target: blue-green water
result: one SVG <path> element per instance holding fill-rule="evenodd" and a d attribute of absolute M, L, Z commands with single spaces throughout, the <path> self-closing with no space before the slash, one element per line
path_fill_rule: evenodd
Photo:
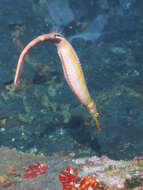
<path fill-rule="evenodd" d="M 49 1 L 31 1 L 27 0 L 23 1 L 16 0 L 12 2 L 9 0 L 1 0 L 0 5 L 0 34 L 1 38 L 0 43 L 0 127 L 0 145 L 18 149 L 24 151 L 49 154 L 56 152 L 62 152 L 67 155 L 74 152 L 76 156 L 95 155 L 99 156 L 105 155 L 115 159 L 127 159 L 132 158 L 137 155 L 142 155 L 143 145 L 143 113 L 142 109 L 143 103 L 143 60 L 142 56 L 143 32 L 143 2 L 140 0 L 132 1 L 128 0 L 115 2 L 114 0 L 109 1 L 105 0 L 91 1 L 86 2 L 63 1 L 60 6 L 59 0 L 54 0 L 52 5 Z M 96 127 L 89 114 L 80 104 L 66 82 L 57 53 L 56 47 L 46 42 L 33 48 L 26 59 L 24 65 L 21 78 L 21 85 L 20 89 L 15 89 L 12 84 L 19 55 L 25 45 L 35 37 L 44 33 L 49 33 L 55 31 L 61 31 L 74 47 L 80 59 L 87 85 L 93 99 L 96 103 L 99 113 L 99 121 L 103 130 L 99 132 Z"/>

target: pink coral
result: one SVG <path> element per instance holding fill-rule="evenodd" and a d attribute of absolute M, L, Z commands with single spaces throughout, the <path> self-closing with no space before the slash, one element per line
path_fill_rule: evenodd
<path fill-rule="evenodd" d="M 118 177 L 113 176 L 111 177 L 104 178 L 104 183 L 107 183 L 110 187 L 110 185 L 116 187 L 116 190 L 124 190 L 125 188 L 124 180 L 123 179 L 119 179 Z"/>

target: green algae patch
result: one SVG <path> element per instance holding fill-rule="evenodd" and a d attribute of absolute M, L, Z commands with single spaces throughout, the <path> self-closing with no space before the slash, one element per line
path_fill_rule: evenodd
<path fill-rule="evenodd" d="M 126 50 L 120 47 L 114 47 L 110 49 L 110 52 L 114 54 L 126 54 L 128 52 Z"/>
<path fill-rule="evenodd" d="M 69 112 L 70 108 L 70 104 L 61 104 L 60 106 L 61 112 L 62 118 L 63 116 L 63 121 L 64 123 L 68 123 L 70 121 L 71 117 L 70 110 Z"/>
<path fill-rule="evenodd" d="M 27 123 L 32 124 L 33 119 L 34 119 L 31 114 L 32 114 L 32 106 L 28 104 L 27 99 L 24 95 L 23 99 L 23 103 L 25 111 L 25 113 L 22 113 L 18 114 L 19 120 L 24 122 Z"/>

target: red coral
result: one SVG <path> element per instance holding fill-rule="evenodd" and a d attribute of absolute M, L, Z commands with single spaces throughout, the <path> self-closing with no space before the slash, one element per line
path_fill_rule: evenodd
<path fill-rule="evenodd" d="M 62 184 L 63 190 L 89 190 L 89 188 L 93 188 L 91 189 L 96 190 L 99 184 L 93 176 L 88 176 L 81 178 L 77 177 L 74 172 L 72 168 L 69 165 L 66 170 L 62 171 L 59 176 L 59 179 Z"/>
<path fill-rule="evenodd" d="M 38 162 L 32 165 L 29 165 L 27 169 L 26 170 L 25 175 L 24 173 L 24 178 L 34 178 L 47 173 L 48 165 L 46 163 L 40 162 Z"/>
<path fill-rule="evenodd" d="M 59 179 L 62 184 L 63 188 L 63 190 L 78 190 L 76 186 L 76 184 L 78 184 L 80 180 L 80 178 L 76 177 L 76 176 L 73 171 L 73 170 L 69 165 L 66 170 L 62 171 L 59 176 Z"/>
<path fill-rule="evenodd" d="M 92 188 L 90 189 L 96 190 L 99 184 L 98 183 L 96 180 L 93 176 L 87 176 L 85 177 L 81 180 L 79 189 L 82 190 L 89 190 L 90 186 Z"/>

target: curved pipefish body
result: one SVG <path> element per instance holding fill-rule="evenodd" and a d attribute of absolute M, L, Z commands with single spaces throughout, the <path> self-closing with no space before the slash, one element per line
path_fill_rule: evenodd
<path fill-rule="evenodd" d="M 23 62 L 26 55 L 32 47 L 33 47 L 39 43 L 40 43 L 47 40 L 53 43 L 57 46 L 58 53 L 61 61 L 65 76 L 66 79 L 69 85 L 79 100 L 81 104 L 82 104 L 86 107 L 93 117 L 93 118 L 96 122 L 96 125 L 99 130 L 101 129 L 97 119 L 98 115 L 98 113 L 95 105 L 89 94 L 84 77 L 80 64 L 80 62 L 76 53 L 71 45 L 62 35 L 58 33 L 53 32 L 48 34 L 44 34 L 38 37 L 33 40 L 25 47 L 20 56 L 19 59 L 16 71 L 14 82 L 15 85 L 18 85 L 19 81 L 19 77 L 22 67 Z"/>

